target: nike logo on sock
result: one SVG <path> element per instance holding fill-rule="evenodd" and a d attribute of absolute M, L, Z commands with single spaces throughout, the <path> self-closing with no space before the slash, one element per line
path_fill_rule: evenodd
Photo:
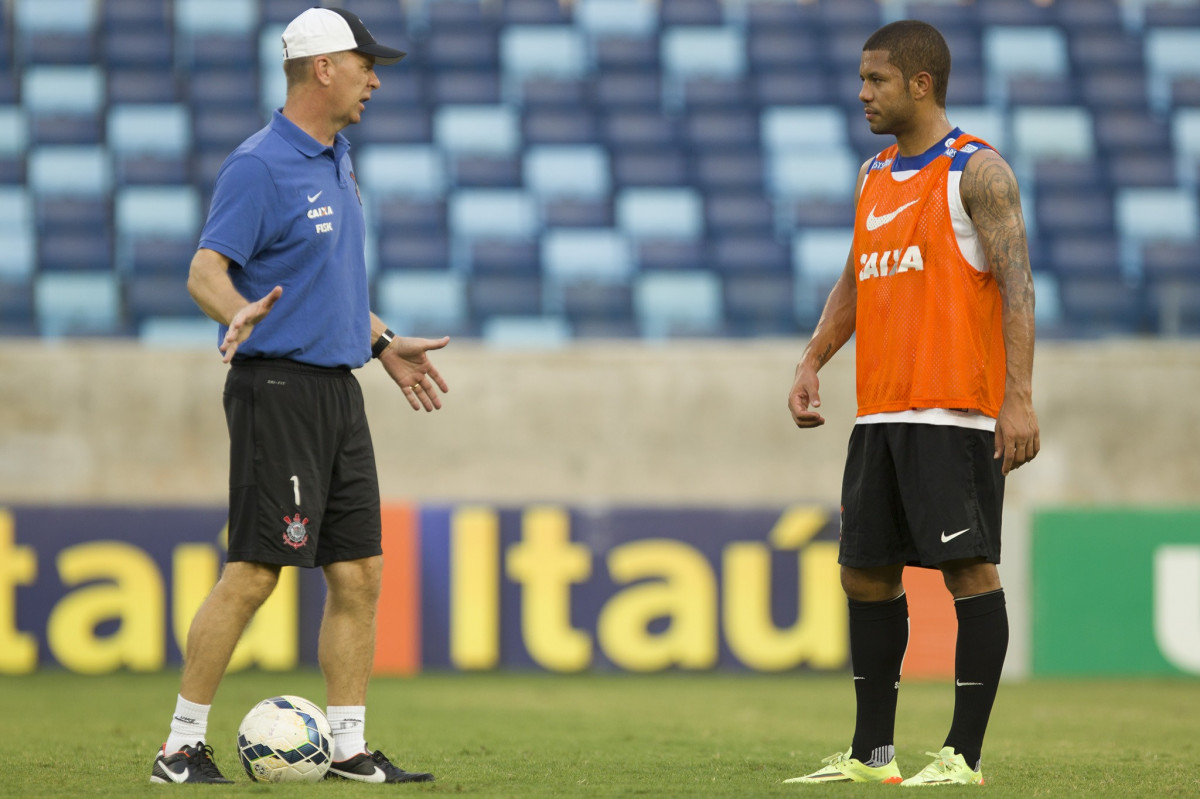
<path fill-rule="evenodd" d="M 965 682 L 956 678 L 955 685 L 959 687 L 974 686 L 982 686 L 985 684 L 982 682 Z"/>

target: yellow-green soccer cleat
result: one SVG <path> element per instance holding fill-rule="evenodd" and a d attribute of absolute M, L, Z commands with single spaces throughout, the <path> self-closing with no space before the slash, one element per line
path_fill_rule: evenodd
<path fill-rule="evenodd" d="M 851 750 L 844 753 L 838 753 L 823 759 L 824 767 L 808 775 L 785 780 L 784 783 L 810 783 L 865 782 L 896 784 L 903 780 L 894 759 L 880 767 L 871 767 L 851 757 Z"/>
<path fill-rule="evenodd" d="M 903 781 L 900 785 L 911 787 L 916 786 L 959 785 L 984 785 L 984 780 L 981 771 L 975 771 L 970 768 L 961 754 L 956 753 L 952 747 L 944 747 L 939 753 L 930 752 L 926 754 L 936 759 L 917 774 Z"/>

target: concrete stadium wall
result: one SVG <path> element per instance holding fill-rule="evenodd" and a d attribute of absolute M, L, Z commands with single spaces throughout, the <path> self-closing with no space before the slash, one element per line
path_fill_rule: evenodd
<path fill-rule="evenodd" d="M 837 503 L 843 458 L 854 409 L 853 348 L 845 349 L 821 374 L 826 426 L 805 432 L 793 428 L 784 403 L 802 341 L 719 341 L 670 344 L 587 344 L 550 352 L 491 349 L 457 341 L 434 357 L 451 388 L 442 412 L 413 413 L 400 392 L 375 363 L 360 370 L 375 440 L 383 493 L 387 498 L 513 504 L 542 501 L 634 505 L 779 505 L 799 501 Z M 7 342 L 0 349 L 0 503 L 224 504 L 227 442 L 221 403 L 224 368 L 215 351 L 148 350 L 127 342 Z M 1010 513 L 1047 504 L 1174 505 L 1195 502 L 1200 484 L 1200 346 L 1195 343 L 1114 341 L 1082 344 L 1040 344 L 1036 357 L 1035 400 L 1041 423 L 1043 449 L 1038 461 L 1009 477 L 1007 506 Z"/>

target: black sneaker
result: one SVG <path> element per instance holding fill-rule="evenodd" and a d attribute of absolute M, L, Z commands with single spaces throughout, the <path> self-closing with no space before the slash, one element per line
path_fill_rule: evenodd
<path fill-rule="evenodd" d="M 212 758 L 213 748 L 198 740 L 195 747 L 185 746 L 179 751 L 169 755 L 165 753 L 165 745 L 154 762 L 150 782 L 162 784 L 177 783 L 208 783 L 229 784 L 233 783 L 222 775 Z"/>
<path fill-rule="evenodd" d="M 381 751 L 376 750 L 372 754 L 361 753 L 347 760 L 332 762 L 325 779 L 333 778 L 376 783 L 392 783 L 429 782 L 435 780 L 431 773 L 409 772 L 392 764 Z"/>

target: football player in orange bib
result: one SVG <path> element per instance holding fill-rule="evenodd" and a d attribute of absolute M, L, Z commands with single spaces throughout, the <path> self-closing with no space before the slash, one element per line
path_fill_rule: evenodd
<path fill-rule="evenodd" d="M 840 556 L 842 584 L 849 600 L 850 644 L 857 710 L 851 749 L 827 758 L 822 769 L 787 782 L 882 782 L 909 785 L 982 784 L 981 747 L 1007 651 L 1008 621 L 999 573 L 1002 504 L 1005 475 L 1036 457 L 1041 443 L 1030 391 L 1034 342 L 1034 293 L 1018 186 L 1009 164 L 986 142 L 957 129 L 947 118 L 945 100 L 951 60 L 943 35 L 926 23 L 907 19 L 884 26 L 870 36 L 862 49 L 860 99 L 871 132 L 895 137 L 896 142 L 865 162 L 859 171 L 852 250 L 796 370 L 788 405 L 798 428 L 821 426 L 818 371 L 854 334 L 858 407 L 843 478 Z M 929 765 L 905 781 L 895 761 L 893 734 L 902 663 L 908 642 L 908 613 L 901 573 L 906 565 L 940 569 L 957 611 L 955 703 L 949 734 Z"/>

